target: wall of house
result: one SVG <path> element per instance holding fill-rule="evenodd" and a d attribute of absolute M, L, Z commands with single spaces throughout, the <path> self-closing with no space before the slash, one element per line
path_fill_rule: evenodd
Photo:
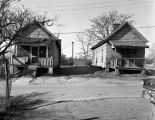
<path fill-rule="evenodd" d="M 137 58 L 145 58 L 145 48 L 140 48 L 142 49 L 138 49 L 137 54 L 136 53 Z M 140 67 L 144 67 L 145 59 L 141 60 L 137 60 L 135 63 L 136 65 Z"/>
<path fill-rule="evenodd" d="M 56 67 L 60 66 L 59 65 L 59 48 L 57 46 L 55 41 L 52 41 L 50 44 L 48 52 L 48 56 L 51 57 L 53 57 L 53 62 L 54 62 L 53 66 Z"/>
<path fill-rule="evenodd" d="M 99 66 L 105 68 L 110 68 L 111 66 L 111 61 L 114 60 L 116 59 L 114 58 L 124 58 L 122 57 L 129 58 L 145 58 L 145 48 L 138 48 L 134 50 L 134 48 L 126 49 L 128 48 L 112 48 L 111 44 L 107 43 L 99 47 L 94 50 L 93 51 L 93 56 L 92 65 L 97 66 Z M 145 60 L 143 59 L 136 59 L 135 61 L 135 65 L 138 67 L 143 67 Z M 131 51 L 129 55 L 128 56 L 129 51 Z M 102 52 L 103 49 L 103 54 Z"/>
<path fill-rule="evenodd" d="M 94 50 L 93 51 L 93 56 L 92 65 L 95 66 L 99 66 L 103 68 L 107 67 L 106 66 L 106 62 L 107 48 L 107 44 L 106 43 L 102 45 Z"/>

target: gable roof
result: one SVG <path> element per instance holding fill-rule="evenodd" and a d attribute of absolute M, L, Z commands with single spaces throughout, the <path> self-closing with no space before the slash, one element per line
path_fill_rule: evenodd
<path fill-rule="evenodd" d="M 139 42 L 136 42 L 138 46 L 140 47 L 141 46 L 142 47 L 146 46 L 144 47 L 148 47 L 145 43 L 149 42 L 148 41 L 135 27 L 128 22 L 124 22 L 126 23 L 121 24 L 117 29 L 112 32 L 102 40 L 100 41 L 91 48 L 93 50 L 99 47 L 105 43 L 111 40 L 109 39 L 116 34 L 127 25 L 131 28 L 136 35 L 138 35 L 141 40 L 142 41 L 139 41 L 140 44 L 138 45 L 138 43 Z M 125 44 L 127 45 L 128 43 L 130 47 L 132 44 L 130 44 L 134 42 L 128 42 L 130 41 L 126 42 L 128 41 L 124 41 L 124 45 Z M 123 44 L 119 43 L 122 45 L 123 47 Z"/>
<path fill-rule="evenodd" d="M 58 47 L 59 51 L 61 50 L 61 39 L 59 39 L 46 28 L 42 23 L 35 21 L 34 21 L 31 23 L 26 25 L 18 31 L 17 32 L 14 37 L 15 42 L 16 44 L 20 44 L 20 45 L 22 44 L 27 45 L 25 44 L 30 45 L 28 44 L 35 45 L 45 45 L 47 46 L 48 45 L 49 47 L 51 40 L 55 42 L 57 47 Z M 28 37 L 28 39 L 25 35 L 24 37 L 24 32 L 26 32 L 26 30 L 27 30 L 32 26 L 34 25 L 38 25 L 38 27 L 40 27 L 43 32 L 44 32 L 50 37 L 48 38 L 39 38 L 33 37 L 35 38 L 31 37 L 33 38 L 29 37 L 31 38 Z M 34 30 L 35 32 L 35 29 L 29 32 L 32 33 Z"/>
<path fill-rule="evenodd" d="M 31 23 L 26 25 L 18 31 L 17 32 L 14 38 L 17 39 L 24 36 L 23 35 L 22 33 L 23 33 L 33 25 L 38 25 L 48 36 L 54 40 L 58 40 L 58 38 L 53 34 L 44 26 L 43 27 L 42 23 L 35 21 L 34 21 Z"/>

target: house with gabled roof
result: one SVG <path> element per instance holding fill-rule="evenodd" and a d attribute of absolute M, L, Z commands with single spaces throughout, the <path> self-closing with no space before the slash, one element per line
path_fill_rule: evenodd
<path fill-rule="evenodd" d="M 19 70 L 22 70 L 26 68 L 28 69 L 32 69 L 31 68 L 37 71 L 39 69 L 43 69 L 49 72 L 49 70 L 52 74 L 54 68 L 58 68 L 60 66 L 61 50 L 61 40 L 54 36 L 42 23 L 35 21 L 30 24 L 27 25 L 16 33 L 14 41 L 13 41 L 15 46 L 14 53 L 14 55 L 9 58 L 9 64 L 15 68 Z"/>
<path fill-rule="evenodd" d="M 148 43 L 148 40 L 132 25 L 128 22 L 126 22 L 122 24 L 114 24 L 113 31 L 107 36 L 102 40 L 100 41 L 91 48 L 93 53 L 92 65 L 95 66 L 99 66 L 106 69 L 115 70 L 117 75 L 120 71 L 127 70 L 142 71 L 144 70 L 145 56 L 145 48 L 146 48 L 150 47 L 145 43 Z"/>

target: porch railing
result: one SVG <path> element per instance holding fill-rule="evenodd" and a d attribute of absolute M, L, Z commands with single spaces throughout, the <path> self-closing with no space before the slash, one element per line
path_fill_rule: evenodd
<path fill-rule="evenodd" d="M 8 61 L 9 59 L 9 64 L 12 65 L 26 65 L 26 64 L 28 61 L 28 57 L 18 57 L 13 56 L 9 57 Z"/>
<path fill-rule="evenodd" d="M 20 65 L 18 66 L 24 65 L 22 66 L 27 65 L 32 65 L 31 60 L 30 62 L 28 57 L 21 57 L 11 56 L 8 60 L 10 65 Z M 37 57 L 36 65 L 40 66 L 51 67 L 53 66 L 53 58 L 47 58 L 39 57 L 38 59 Z"/>
<path fill-rule="evenodd" d="M 116 58 L 115 60 L 111 60 L 111 66 L 112 68 L 119 67 L 136 67 L 134 68 L 138 67 L 143 68 L 144 66 L 145 58 Z"/>
<path fill-rule="evenodd" d="M 43 66 L 47 66 L 52 67 L 53 65 L 53 58 L 38 58 L 39 65 Z"/>

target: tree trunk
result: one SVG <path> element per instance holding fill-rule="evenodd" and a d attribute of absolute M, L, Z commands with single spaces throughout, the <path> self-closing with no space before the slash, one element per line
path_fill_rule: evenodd
<path fill-rule="evenodd" d="M 9 76 L 8 63 L 7 59 L 5 57 L 5 71 L 6 85 L 6 109 L 10 107 L 10 90 L 11 86 L 10 88 Z"/>

